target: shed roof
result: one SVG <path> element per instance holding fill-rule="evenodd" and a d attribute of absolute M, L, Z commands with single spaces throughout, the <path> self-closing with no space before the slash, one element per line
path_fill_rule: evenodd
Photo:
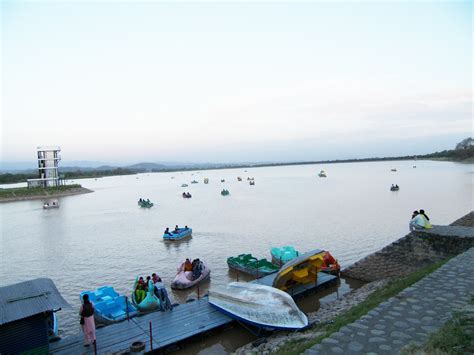
<path fill-rule="evenodd" d="M 72 307 L 63 299 L 52 280 L 48 278 L 39 278 L 32 280 L 23 282 L 8 286 L 0 287 L 0 325 L 41 313 L 47 311 L 57 310 L 63 308 L 67 308 Z"/>

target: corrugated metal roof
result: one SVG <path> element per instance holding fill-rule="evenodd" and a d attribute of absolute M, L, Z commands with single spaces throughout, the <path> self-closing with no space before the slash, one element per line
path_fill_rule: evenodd
<path fill-rule="evenodd" d="M 40 278 L 33 280 L 27 281 L 8 286 L 0 287 L 0 325 L 37 314 L 46 311 L 59 310 L 57 309 L 72 307 L 63 299 L 52 280 L 48 278 Z"/>

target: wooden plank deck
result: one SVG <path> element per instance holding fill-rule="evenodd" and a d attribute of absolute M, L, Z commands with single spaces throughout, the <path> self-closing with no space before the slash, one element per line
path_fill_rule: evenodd
<path fill-rule="evenodd" d="M 233 319 L 225 315 L 209 304 L 207 296 L 198 300 L 178 305 L 172 311 L 156 312 L 133 318 L 129 320 L 96 329 L 97 353 L 102 354 L 127 350 L 133 342 L 138 341 L 145 343 L 145 351 L 151 351 L 150 344 L 149 324 L 152 323 L 153 346 L 154 350 L 173 344 L 232 322 Z M 50 354 L 94 354 L 93 346 L 83 347 L 83 334 L 76 334 L 50 344 Z M 317 283 L 298 286 L 289 293 L 294 297 L 336 281 L 336 276 L 319 273 Z M 250 282 L 271 286 L 277 274 L 272 274 Z"/>
<path fill-rule="evenodd" d="M 152 322 L 153 349 L 157 349 L 180 341 L 232 322 L 233 320 L 210 305 L 206 297 L 199 300 L 175 306 L 172 311 L 162 312 L 155 312 L 115 324 L 96 329 L 97 349 L 98 354 L 102 354 L 124 350 L 128 350 L 131 344 L 136 341 L 141 341 L 145 343 L 145 351 L 150 351 L 149 322 Z M 50 344 L 50 354 L 93 354 L 93 347 L 83 347 L 83 338 L 82 334 L 70 336 Z"/>

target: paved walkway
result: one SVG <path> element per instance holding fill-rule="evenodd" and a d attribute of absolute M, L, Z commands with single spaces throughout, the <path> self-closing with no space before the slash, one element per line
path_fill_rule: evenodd
<path fill-rule="evenodd" d="M 430 333 L 435 332 L 448 320 L 452 317 L 454 311 L 459 310 L 467 304 L 474 292 L 474 247 L 457 256 L 434 272 L 380 305 L 358 320 L 342 328 L 318 344 L 305 351 L 305 354 L 389 354 L 398 353 L 402 347 L 410 343 L 414 343 L 420 345 L 425 343 Z"/>

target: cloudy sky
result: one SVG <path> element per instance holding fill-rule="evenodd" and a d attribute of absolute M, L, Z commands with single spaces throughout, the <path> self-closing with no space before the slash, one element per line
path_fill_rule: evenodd
<path fill-rule="evenodd" d="M 2 1 L 1 159 L 5 162 L 34 160 L 35 148 L 40 145 L 61 145 L 63 160 L 87 160 L 111 163 L 150 161 L 212 162 L 309 160 L 426 153 L 449 148 L 472 133 L 472 2 L 462 2 L 337 2 L 219 3 L 78 1 L 74 2 L 25 2 Z"/>

